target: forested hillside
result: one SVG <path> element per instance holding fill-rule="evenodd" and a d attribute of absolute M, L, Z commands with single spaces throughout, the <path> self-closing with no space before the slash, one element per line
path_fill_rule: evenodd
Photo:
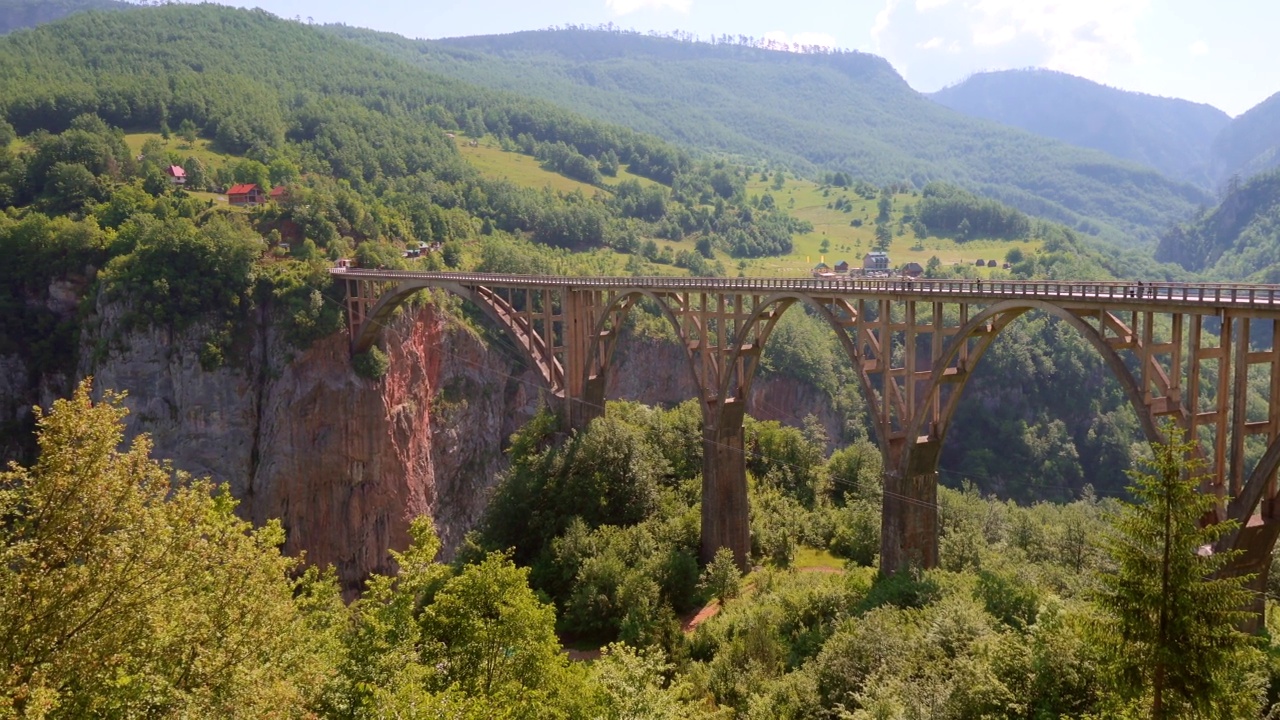
<path fill-rule="evenodd" d="M 883 59 L 862 53 L 793 54 L 728 43 L 711 44 L 604 31 L 556 30 L 427 42 L 343 27 L 329 30 L 450 76 L 559 102 L 591 116 L 630 126 L 682 144 L 774 160 L 808 173 L 820 169 L 843 171 L 878 184 L 904 180 L 920 185 L 937 178 L 956 181 L 1029 212 L 1095 233 L 1110 229 L 1113 239 L 1153 239 L 1158 229 L 1185 216 L 1207 197 L 1198 189 L 1100 153 L 1053 142 L 945 109 L 912 90 Z"/>
<path fill-rule="evenodd" d="M 1280 93 L 1276 93 L 1233 120 L 1216 138 L 1213 145 L 1213 169 L 1220 183 L 1234 176 L 1246 177 L 1280 165 Z"/>
<path fill-rule="evenodd" d="M 26 28 L 53 21 L 74 13 L 89 10 L 118 10 L 133 7 L 133 3 L 117 0 L 0 0 L 0 36 L 22 28 Z"/>
<path fill-rule="evenodd" d="M 73 366 L 79 320 L 34 301 L 55 281 L 72 276 L 83 293 L 91 290 L 84 268 L 105 268 L 97 279 L 109 297 L 132 301 L 137 323 L 182 328 L 199 318 L 215 318 L 200 357 L 207 368 L 236 363 L 251 310 L 281 312 L 290 339 L 301 346 L 339 328 L 341 299 L 323 271 L 328 259 L 351 255 L 370 265 L 528 272 L 722 274 L 754 257 L 790 255 L 794 237 L 803 237 L 804 254 L 826 252 L 827 235 L 789 214 L 795 188 L 821 205 L 810 217 L 857 233 L 830 235 L 831 252 L 856 253 L 874 243 L 910 245 L 933 277 L 974 272 L 971 264 L 944 265 L 929 255 L 945 243 L 971 258 L 996 241 L 1011 269 L 983 268 L 983 276 L 1102 278 L 1134 271 L 1135 261 L 1085 248 L 1077 234 L 942 183 L 881 188 L 836 172 L 821 186 L 718 161 L 697 160 L 659 139 L 578 117 L 557 107 L 447 80 L 304 26 L 264 14 L 203 6 L 169 6 L 67 20 L 0 41 L 0 111 L 22 132 L 19 140 L 0 128 L 0 203 L 15 206 L 12 219 L 0 219 L 0 248 L 15 262 L 0 269 L 7 290 L 0 294 L 0 352 L 22 352 L 32 371 Z M 1060 446 L 1073 450 L 1037 480 L 1072 496 L 1097 474 L 1114 475 L 1127 460 L 1133 429 L 1113 391 L 1095 407 L 1064 407 L 1060 385 L 1045 382 L 1040 365 L 1015 360 L 1023 354 L 1050 359 L 1057 351 L 1054 323 L 992 349 L 999 376 L 961 412 L 961 423 L 1000 438 L 1009 452 L 983 456 L 986 443 L 949 444 L 950 467 L 964 468 L 986 488 L 1028 498 L 1042 496 L 1033 486 L 1019 486 L 1025 462 Z M 767 367 L 812 383 L 839 407 L 851 429 L 862 419 L 841 388 L 851 384 L 831 339 L 798 325 L 790 331 L 800 352 L 772 358 Z M 483 151 L 492 160 L 519 156 L 575 183 L 573 191 L 556 191 L 484 175 L 466 159 Z M 206 191 L 241 182 L 287 187 L 285 199 L 254 210 L 228 208 Z M 1107 377 L 1096 357 L 1087 354 L 1070 365 L 1073 384 L 1103 386 Z M 170 185 L 162 169 L 177 162 L 191 171 L 183 190 Z M 1003 404 L 1000 414 L 983 411 L 1010 386 L 1029 402 Z M 464 154 L 448 132 L 484 140 Z M 412 253 L 422 243 L 440 243 L 441 252 Z M 1111 480 L 1094 484 L 1117 492 Z"/>
<path fill-rule="evenodd" d="M 1192 271 L 1205 272 L 1222 279 L 1259 281 L 1271 283 L 1280 282 L 1280 171 L 1272 170 L 1255 176 L 1243 182 L 1236 180 L 1231 181 L 1221 202 L 1215 207 L 1203 211 L 1187 222 L 1177 225 L 1164 234 L 1157 248 L 1157 260 L 1175 262 Z"/>
<path fill-rule="evenodd" d="M 1091 148 L 1156 169 L 1167 176 L 1212 190 L 1217 179 L 1210 174 L 1210 149 L 1215 137 L 1231 122 L 1228 114 L 1208 105 L 1120 90 L 1061 72 L 1038 69 L 978 73 L 957 84 L 928 95 L 933 100 L 965 114 L 991 120 L 1082 147 Z"/>

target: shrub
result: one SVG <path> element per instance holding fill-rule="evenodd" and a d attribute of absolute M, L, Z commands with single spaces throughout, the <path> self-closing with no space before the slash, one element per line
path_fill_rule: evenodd
<path fill-rule="evenodd" d="M 372 380 L 379 380 L 384 377 L 389 367 L 389 359 L 385 352 L 374 346 L 367 351 L 355 355 L 353 359 L 353 368 L 358 376 Z"/>

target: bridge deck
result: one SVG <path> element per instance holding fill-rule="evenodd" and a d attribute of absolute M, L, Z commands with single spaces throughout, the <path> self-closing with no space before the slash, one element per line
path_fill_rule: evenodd
<path fill-rule="evenodd" d="M 403 282 L 423 282 L 424 286 L 453 283 L 494 287 L 516 287 L 579 288 L 691 292 L 720 292 L 766 294 L 791 292 L 853 294 L 933 301 L 1029 299 L 1063 302 L 1167 310 L 1182 305 L 1202 313 L 1208 308 L 1221 308 L 1265 310 L 1269 316 L 1280 309 L 1280 285 L 1260 284 L 1131 282 L 1121 281 L 1046 281 L 846 278 L 717 278 L 695 277 L 588 277 L 404 271 L 333 268 L 331 274 L 346 279 Z"/>

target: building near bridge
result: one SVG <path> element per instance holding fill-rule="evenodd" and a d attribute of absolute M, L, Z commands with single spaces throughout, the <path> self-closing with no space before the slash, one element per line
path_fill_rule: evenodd
<path fill-rule="evenodd" d="M 227 190 L 228 201 L 230 205 L 238 207 L 254 207 L 267 201 L 267 195 L 256 183 L 235 184 Z"/>
<path fill-rule="evenodd" d="M 888 271 L 890 267 L 888 253 L 881 251 L 873 251 L 867 253 L 863 259 L 863 271 Z"/>

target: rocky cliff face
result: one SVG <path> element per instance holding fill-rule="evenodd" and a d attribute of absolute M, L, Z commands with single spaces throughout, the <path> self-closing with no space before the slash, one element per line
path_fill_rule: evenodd
<path fill-rule="evenodd" d="M 123 308 L 102 304 L 84 331 L 79 375 L 92 375 L 99 396 L 106 388 L 126 393 L 128 435 L 145 432 L 153 436 L 155 457 L 170 459 L 176 469 L 229 485 L 245 517 L 258 524 L 279 517 L 287 531 L 286 552 L 304 553 L 310 562 L 334 565 L 347 591 L 355 591 L 369 573 L 391 570 L 389 550 L 406 548 L 410 519 L 426 512 L 433 517 L 448 559 L 482 515 L 490 489 L 505 468 L 504 442 L 539 405 L 540 380 L 504 354 L 492 351 L 480 337 L 428 305 L 401 314 L 383 333 L 391 367 L 382 381 L 363 380 L 353 372 L 345 335 L 330 336 L 302 352 L 288 345 L 265 317 L 260 319 L 236 365 L 205 372 L 198 358 L 206 328 L 175 334 L 156 328 L 121 334 Z M 624 338 L 618 349 L 607 397 L 670 405 L 696 396 L 682 348 L 650 339 Z M 752 397 L 753 415 L 799 425 L 807 413 L 818 413 L 833 438 L 839 436 L 839 420 L 821 392 L 785 377 L 757 380 Z M 0 411 L 11 424 L 29 417 L 30 404 L 48 405 L 54 396 L 68 392 L 71 384 L 61 377 L 31 383 L 21 359 L 0 357 Z"/>
<path fill-rule="evenodd" d="M 262 325 L 245 364 L 206 372 L 199 367 L 197 331 L 176 338 L 156 329 L 128 335 L 123 346 L 83 371 L 95 376 L 95 388 L 128 391 L 129 433 L 150 432 L 157 456 L 171 459 L 176 468 L 229 484 L 243 515 L 257 523 L 279 517 L 287 531 L 286 552 L 304 552 L 311 563 L 334 564 L 345 587 L 355 589 L 369 573 L 390 571 L 389 550 L 407 547 L 409 521 L 418 514 L 431 513 L 448 556 L 479 519 L 489 490 L 505 464 L 502 442 L 534 409 L 533 378 L 516 377 L 507 359 L 487 351 L 480 339 L 427 306 L 400 316 L 384 333 L 391 368 L 380 382 L 361 379 L 352 372 L 346 336 L 332 336 L 299 353 L 285 345 L 270 325 Z M 114 325 L 116 309 L 104 308 L 88 342 Z"/>

